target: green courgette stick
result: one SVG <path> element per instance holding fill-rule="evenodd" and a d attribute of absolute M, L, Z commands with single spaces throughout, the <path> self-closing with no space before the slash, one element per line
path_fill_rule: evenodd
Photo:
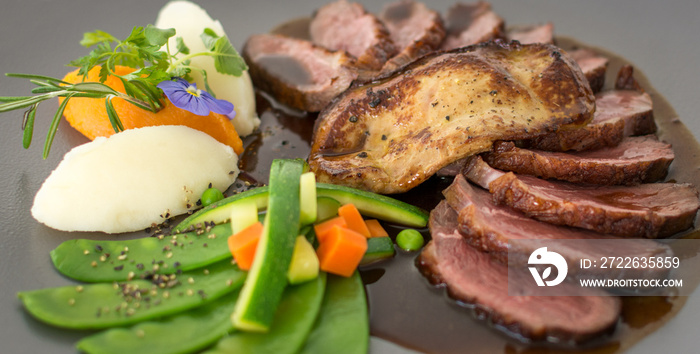
<path fill-rule="evenodd" d="M 293 160 L 285 160 L 277 159 L 272 162 L 270 173 L 268 207 L 263 230 L 257 245 L 255 256 L 232 317 L 233 324 L 236 328 L 248 331 L 265 332 L 269 329 L 287 283 L 287 273 L 291 259 L 296 238 L 299 234 L 300 222 L 300 177 L 304 167 L 304 161 L 299 159 Z"/>
<path fill-rule="evenodd" d="M 181 273 L 171 280 L 165 280 L 159 277 L 157 281 L 139 280 L 120 283 L 103 283 L 49 288 L 17 293 L 19 297 L 30 314 L 41 321 L 59 327 L 77 329 L 100 329 L 131 324 L 188 310 L 203 305 L 232 292 L 240 288 L 245 278 L 246 274 L 228 260 L 224 260 L 206 268 Z"/>
<path fill-rule="evenodd" d="M 218 299 L 206 305 L 173 316 L 159 321 L 152 321 L 140 323 L 130 328 L 116 328 L 107 330 L 85 338 L 79 341 L 76 346 L 79 350 L 92 354 L 168 354 L 191 353 L 204 349 L 226 335 L 233 330 L 229 315 L 234 308 L 238 292 L 234 293 Z"/>
<path fill-rule="evenodd" d="M 352 277 L 348 278 L 332 275 L 328 275 L 324 299 L 315 324 L 300 354 L 334 353 L 341 354 L 353 354 L 368 353 L 369 325 L 368 312 L 364 287 L 357 270 Z"/>
<path fill-rule="evenodd" d="M 212 354 L 237 353 L 262 353 L 289 354 L 296 353 L 302 347 L 312 328 L 322 303 L 326 281 L 326 274 L 322 272 L 316 279 L 297 285 L 287 287 L 271 327 L 268 333 L 256 333 L 239 331 L 221 339 L 215 348 L 205 353 Z M 335 353 L 335 350 L 326 353 Z"/>
<path fill-rule="evenodd" d="M 213 227 L 210 231 L 194 232 L 158 237 L 149 237 L 138 239 L 110 241 L 100 241 L 84 239 L 69 240 L 64 242 L 51 252 L 51 258 L 57 270 L 68 277 L 85 282 L 121 281 L 138 278 L 142 275 L 154 273 L 154 268 L 161 274 L 168 274 L 200 268 L 232 256 L 227 245 L 227 240 L 231 233 L 230 225 L 227 223 Z"/>
<path fill-rule="evenodd" d="M 342 204 L 354 204 L 363 215 L 410 227 L 426 227 L 428 219 L 428 213 L 423 209 L 387 196 L 338 185 L 317 183 L 317 197 L 331 198 Z M 231 209 L 243 200 L 249 198 L 255 200 L 259 209 L 263 209 L 267 207 L 268 186 L 263 186 L 228 197 L 196 212 L 184 220 L 172 230 L 177 231 L 182 231 L 194 225 L 201 224 L 205 222 L 223 223 L 230 218 Z"/>
<path fill-rule="evenodd" d="M 354 204 L 363 216 L 371 217 L 398 224 L 413 227 L 426 227 L 429 215 L 425 210 L 415 206 L 390 197 L 341 185 L 317 183 L 317 196 L 333 198 L 342 204 Z"/>
<path fill-rule="evenodd" d="M 182 232 L 192 226 L 202 225 L 206 222 L 213 222 L 217 224 L 222 223 L 230 219 L 231 211 L 240 201 L 255 201 L 259 210 L 267 208 L 269 187 L 262 186 L 230 196 L 201 209 L 189 216 L 172 229 L 173 232 Z"/>

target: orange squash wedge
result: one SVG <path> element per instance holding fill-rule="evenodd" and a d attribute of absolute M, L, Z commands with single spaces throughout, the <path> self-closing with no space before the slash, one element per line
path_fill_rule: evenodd
<path fill-rule="evenodd" d="M 140 108 L 119 98 L 114 98 L 112 103 L 125 129 L 164 125 L 183 125 L 206 133 L 220 142 L 229 146 L 239 155 L 244 151 L 241 139 L 227 116 L 211 112 L 208 116 L 198 116 L 186 110 L 178 108 L 165 99 L 163 108 L 155 113 Z M 64 112 L 64 116 L 70 125 L 87 137 L 92 140 L 100 136 L 109 136 L 115 133 L 110 123 L 105 106 L 105 99 L 87 98 L 72 98 L 68 103 Z M 103 83 L 120 92 L 125 92 L 122 82 L 116 76 L 110 76 Z M 62 80 L 71 83 L 83 82 L 83 77 L 78 75 L 78 69 L 67 74 Z M 99 73 L 100 67 L 95 67 L 89 71 L 84 81 L 89 82 L 99 82 Z M 118 75 L 125 75 L 135 70 L 129 67 L 117 66 L 114 72 Z"/>

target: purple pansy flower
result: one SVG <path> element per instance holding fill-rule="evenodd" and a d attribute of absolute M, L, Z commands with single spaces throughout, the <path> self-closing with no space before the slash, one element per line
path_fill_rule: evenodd
<path fill-rule="evenodd" d="M 172 103 L 177 107 L 191 112 L 197 115 L 206 116 L 211 112 L 227 115 L 235 115 L 234 107 L 232 103 L 212 97 L 208 92 L 197 89 L 196 84 L 187 81 L 181 78 L 175 78 L 175 80 L 168 80 L 160 82 L 157 87 L 161 89 Z"/>

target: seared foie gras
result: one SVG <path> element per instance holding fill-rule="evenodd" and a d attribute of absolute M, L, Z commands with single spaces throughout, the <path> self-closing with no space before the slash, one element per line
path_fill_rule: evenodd
<path fill-rule="evenodd" d="M 316 121 L 309 162 L 319 181 L 346 185 L 381 193 L 397 193 L 406 191 L 421 183 L 441 168 L 459 159 L 488 150 L 495 140 L 526 139 L 567 126 L 585 125 L 593 116 L 596 101 L 585 77 L 576 64 L 559 48 L 545 44 L 520 45 L 516 42 L 489 42 L 483 44 L 427 55 L 390 76 L 363 86 L 351 87 L 323 110 Z"/>

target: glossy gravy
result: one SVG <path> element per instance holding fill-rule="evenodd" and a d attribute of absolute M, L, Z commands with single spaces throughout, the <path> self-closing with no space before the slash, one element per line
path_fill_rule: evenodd
<path fill-rule="evenodd" d="M 664 324 L 683 307 L 687 297 L 623 297 L 622 315 L 616 331 L 582 347 L 573 347 L 564 343 L 527 343 L 508 334 L 507 328 L 494 328 L 473 311 L 468 304 L 462 304 L 449 298 L 443 289 L 432 286 L 420 273 L 414 264 L 418 253 L 407 253 L 399 251 L 394 259 L 362 270 L 369 301 L 371 334 L 419 351 L 447 353 L 467 352 L 474 353 L 545 353 L 558 352 L 615 353 L 629 348 L 635 343 Z M 307 158 L 316 114 L 294 111 L 279 105 L 262 93 L 257 93 L 258 112 L 262 121 L 261 132 L 244 139 L 246 149 L 239 166 L 255 181 L 268 181 L 270 161 L 275 158 Z M 649 83 L 639 69 L 634 76 L 652 97 L 659 138 L 684 148 L 675 150 L 676 158 L 670 169 L 667 180 L 692 183 L 700 187 L 700 175 L 696 173 L 700 163 L 700 146 L 688 129 L 683 125 L 670 105 Z M 418 187 L 396 197 L 430 210 L 442 199 L 441 191 L 450 184 L 451 179 L 434 177 Z M 611 60 L 608 68 L 605 89 L 611 88 L 619 68 L 628 61 L 607 51 L 595 49 Z M 287 23 L 274 31 L 304 38 L 307 34 L 304 20 Z M 558 37 L 557 42 L 564 50 L 585 46 L 572 39 Z M 700 237 L 700 231 L 693 230 L 680 235 L 687 237 Z M 394 235 L 401 229 L 389 226 L 389 233 Z M 697 252 L 690 252 L 685 257 L 699 258 Z M 429 239 L 427 229 L 422 232 Z"/>

